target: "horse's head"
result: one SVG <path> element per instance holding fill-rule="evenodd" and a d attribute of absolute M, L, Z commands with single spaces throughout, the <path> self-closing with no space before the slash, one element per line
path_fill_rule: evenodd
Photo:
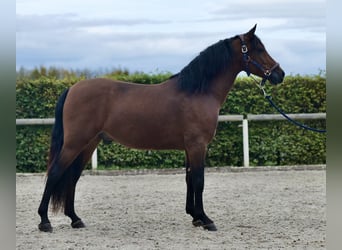
<path fill-rule="evenodd" d="M 251 73 L 259 76 L 263 78 L 263 82 L 269 80 L 273 84 L 277 84 L 282 82 L 284 78 L 285 74 L 277 62 L 269 55 L 264 46 L 259 38 L 255 34 L 256 24 L 252 29 L 245 34 L 238 36 L 240 41 L 240 50 L 242 61 L 242 66 L 248 75 Z"/>

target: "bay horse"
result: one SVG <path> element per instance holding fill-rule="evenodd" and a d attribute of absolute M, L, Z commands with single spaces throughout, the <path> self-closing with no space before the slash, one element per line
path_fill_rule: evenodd
<path fill-rule="evenodd" d="M 191 215 L 193 226 L 201 226 L 208 231 L 216 231 L 216 225 L 204 212 L 202 195 L 204 188 L 204 166 L 207 146 L 215 135 L 220 107 L 224 102 L 239 72 L 244 71 L 257 75 L 274 84 L 282 83 L 285 73 L 267 52 L 260 39 L 255 35 L 256 25 L 250 30 L 244 34 L 221 40 L 205 49 L 177 74 L 162 83 L 153 85 L 145 85 L 99 78 L 80 81 L 68 89 L 60 96 L 55 109 L 55 122 L 52 132 L 48 164 L 47 177 L 44 191 L 38 211 L 41 221 L 38 227 L 41 231 L 52 232 L 52 227 L 48 218 L 48 207 L 51 198 L 53 212 L 63 209 L 66 216 L 70 217 L 72 228 L 82 228 L 86 226 L 75 212 L 74 206 L 75 188 L 85 164 L 89 161 L 94 150 L 101 140 L 111 140 L 131 148 L 154 150 L 172 149 L 185 151 L 186 159 L 186 213 Z"/>

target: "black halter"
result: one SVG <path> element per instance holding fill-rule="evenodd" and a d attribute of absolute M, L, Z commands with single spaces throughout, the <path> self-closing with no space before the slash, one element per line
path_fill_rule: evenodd
<path fill-rule="evenodd" d="M 241 51 L 243 55 L 243 59 L 245 64 L 245 69 L 244 69 L 248 76 L 250 76 L 251 73 L 249 69 L 249 63 L 251 63 L 263 72 L 264 76 L 260 84 L 263 85 L 265 84 L 266 80 L 268 80 L 273 70 L 279 66 L 279 63 L 275 63 L 275 65 L 269 69 L 265 69 L 261 64 L 251 58 L 248 54 L 248 49 L 246 43 L 245 43 L 243 35 L 240 35 L 239 37 L 241 41 Z"/>
<path fill-rule="evenodd" d="M 239 37 L 241 41 L 241 50 L 243 55 L 243 59 L 245 63 L 245 71 L 249 77 L 251 73 L 249 69 L 249 63 L 251 63 L 254 65 L 264 73 L 264 76 L 260 83 L 254 78 L 252 76 L 252 78 L 256 83 L 258 87 L 262 90 L 265 97 L 274 108 L 282 115 L 288 120 L 294 124 L 305 129 L 310 130 L 316 132 L 323 133 L 327 132 L 324 130 L 312 128 L 306 125 L 294 120 L 291 118 L 273 102 L 271 96 L 266 93 L 264 84 L 268 79 L 274 69 L 279 66 L 279 63 L 275 63 L 273 67 L 269 69 L 265 69 L 261 64 L 251 58 L 248 54 L 248 49 L 246 43 L 245 43 L 243 35 L 240 35 Z"/>

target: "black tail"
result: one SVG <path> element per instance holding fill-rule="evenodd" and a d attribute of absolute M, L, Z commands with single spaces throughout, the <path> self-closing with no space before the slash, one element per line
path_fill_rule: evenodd
<path fill-rule="evenodd" d="M 48 167 L 48 173 L 49 173 L 51 169 L 53 164 L 52 164 L 58 157 L 60 152 L 63 145 L 64 136 L 63 123 L 63 109 L 67 94 L 68 94 L 69 88 L 68 88 L 61 94 L 56 105 L 55 110 L 55 121 L 52 132 L 49 156 Z"/>
<path fill-rule="evenodd" d="M 64 105 L 69 89 L 67 89 L 60 96 L 56 105 L 55 112 L 55 121 L 52 132 L 50 150 L 49 154 L 48 169 L 47 173 L 48 177 L 52 183 L 54 183 L 52 190 L 51 196 L 52 206 L 52 210 L 56 212 L 60 209 L 65 207 L 66 200 L 69 195 L 70 197 L 69 191 L 71 187 L 72 175 L 70 169 L 66 166 L 60 166 L 59 161 L 60 154 L 64 141 L 63 115 L 63 109 Z"/>

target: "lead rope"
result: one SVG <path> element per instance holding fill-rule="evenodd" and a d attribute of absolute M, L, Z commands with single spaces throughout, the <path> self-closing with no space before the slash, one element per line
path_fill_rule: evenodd
<path fill-rule="evenodd" d="M 258 88 L 262 91 L 265 98 L 267 99 L 271 106 L 272 106 L 282 115 L 289 121 L 294 124 L 304 129 L 320 133 L 326 133 L 326 130 L 318 129 L 310 127 L 295 120 L 294 120 L 291 118 L 281 109 L 274 103 L 271 96 L 266 93 L 264 85 L 265 81 L 261 81 L 260 84 L 251 74 L 250 76 L 256 84 Z"/>

